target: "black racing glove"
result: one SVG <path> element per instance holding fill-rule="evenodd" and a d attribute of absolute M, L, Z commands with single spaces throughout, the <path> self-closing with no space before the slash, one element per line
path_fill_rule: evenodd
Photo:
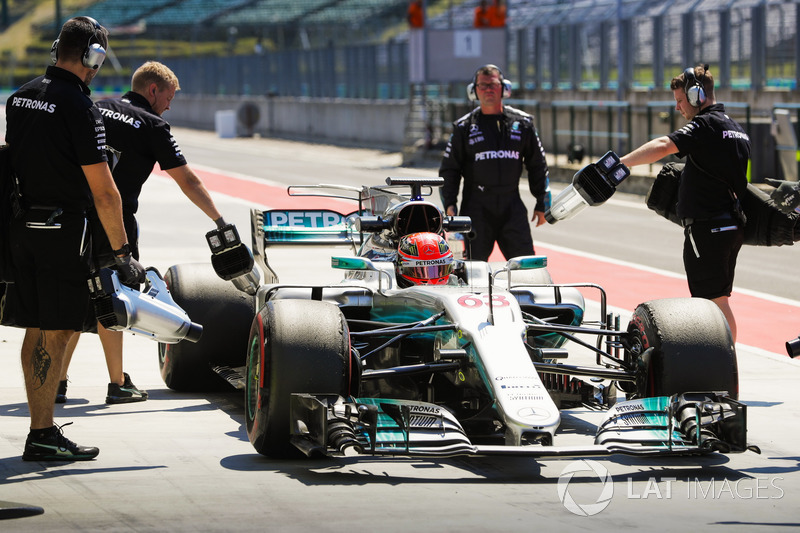
<path fill-rule="evenodd" d="M 770 196 L 782 212 L 789 213 L 800 206 L 800 183 L 778 180 L 769 178 L 765 178 L 764 182 L 776 188 L 771 192 Z"/>
<path fill-rule="evenodd" d="M 131 255 L 130 248 L 127 244 L 120 250 L 115 250 L 115 264 L 119 273 L 121 282 L 126 285 L 137 284 L 143 283 L 146 279 L 146 273 L 145 268 Z M 116 252 L 127 252 L 121 256 Z"/>

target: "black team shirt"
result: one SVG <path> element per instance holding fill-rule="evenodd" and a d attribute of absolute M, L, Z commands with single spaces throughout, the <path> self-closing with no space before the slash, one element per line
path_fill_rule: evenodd
<path fill-rule="evenodd" d="M 127 211 L 134 213 L 138 210 L 138 199 L 143 185 L 158 162 L 162 170 L 167 170 L 185 165 L 186 161 L 177 143 L 171 134 L 169 123 L 155 113 L 144 97 L 134 92 L 128 92 L 120 98 L 109 99 L 96 102 L 105 122 L 108 146 L 120 155 L 110 157 L 116 160 L 112 172 L 123 202 L 123 208 Z"/>
<path fill-rule="evenodd" d="M 83 211 L 93 203 L 89 186 L 81 166 L 106 162 L 106 131 L 100 113 L 89 97 L 91 91 L 76 75 L 59 67 L 49 66 L 44 75 L 36 78 L 25 84 L 8 99 L 6 106 L 7 131 L 6 140 L 11 147 L 12 166 L 20 180 L 21 191 L 26 205 L 57 207 L 74 211 Z"/>

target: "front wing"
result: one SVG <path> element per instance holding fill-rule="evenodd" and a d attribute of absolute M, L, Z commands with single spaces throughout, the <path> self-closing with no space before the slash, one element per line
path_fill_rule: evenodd
<path fill-rule="evenodd" d="M 522 446 L 474 445 L 454 415 L 442 406 L 422 402 L 373 398 L 344 398 L 334 395 L 293 394 L 291 401 L 291 442 L 307 455 L 320 454 L 334 456 L 358 454 L 430 457 L 447 457 L 465 455 L 521 455 L 535 457 L 562 456 L 592 456 L 617 454 L 657 456 L 706 454 L 714 452 L 735 453 L 751 450 L 760 453 L 757 447 L 746 445 L 746 406 L 721 393 L 687 393 L 670 397 L 656 397 L 618 403 L 607 412 L 605 420 L 599 425 L 593 444 L 584 446 L 526 445 Z"/>

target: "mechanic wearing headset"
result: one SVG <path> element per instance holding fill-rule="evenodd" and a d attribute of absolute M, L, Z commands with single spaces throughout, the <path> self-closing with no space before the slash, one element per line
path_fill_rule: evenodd
<path fill-rule="evenodd" d="M 22 365 L 31 419 L 31 428 L 25 444 L 22 460 L 49 461 L 91 460 L 99 454 L 98 448 L 79 446 L 65 437 L 60 427 L 54 424 L 54 403 L 66 344 L 74 332 L 81 329 L 89 304 L 86 215 L 86 210 L 94 205 L 114 252 L 114 260 L 124 281 L 135 282 L 144 281 L 145 271 L 130 253 L 122 218 L 121 199 L 108 166 L 104 148 L 106 140 L 102 117 L 90 98 L 89 85 L 104 59 L 108 32 L 90 17 L 77 17 L 66 21 L 52 49 L 56 65 L 48 67 L 45 74 L 25 84 L 8 99 L 6 140 L 10 146 L 12 166 L 19 182 L 18 209 L 10 231 L 15 281 L 10 287 L 16 302 L 16 324 L 26 329 L 21 352 Z"/>
<path fill-rule="evenodd" d="M 138 224 L 135 218 L 143 185 L 150 175 L 156 162 L 173 178 L 187 197 L 221 228 L 226 224 L 201 180 L 188 165 L 170 131 L 170 124 L 160 116 L 170 108 L 170 104 L 180 86 L 178 79 L 171 69 L 159 62 L 149 61 L 139 67 L 132 76 L 131 90 L 119 98 L 103 100 L 97 103 L 105 123 L 114 179 L 122 197 L 123 216 L 133 255 L 138 258 Z M 106 400 L 109 404 L 137 402 L 146 400 L 148 395 L 133 384 L 129 375 L 123 371 L 123 331 L 108 330 L 97 322 L 97 329 L 105 354 L 110 379 Z M 56 403 L 66 403 L 67 377 L 68 366 L 80 335 L 76 333 L 68 344 Z M 110 249 L 107 242 L 95 243 L 95 255 L 102 266 L 107 266 Z M 95 319 L 92 312 L 89 318 L 91 326 Z"/>
<path fill-rule="evenodd" d="M 527 210 L 519 194 L 519 181 L 524 166 L 528 172 L 529 190 L 537 201 L 532 219 L 539 226 L 545 223 L 544 213 L 550 204 L 549 174 L 544 152 L 531 115 L 503 104 L 502 99 L 510 94 L 510 83 L 504 80 L 500 69 L 493 65 L 485 65 L 478 70 L 467 90 L 470 98 L 479 100 L 480 106 L 454 123 L 453 132 L 443 155 L 438 175 L 444 178 L 444 184 L 440 192 L 447 215 L 457 215 L 456 203 L 462 176 L 464 180 L 460 215 L 471 216 L 474 236 L 467 248 L 468 257 L 473 260 L 488 260 L 496 240 L 505 258 L 534 254 L 534 248 L 527 216 Z"/>
<path fill-rule="evenodd" d="M 716 103 L 714 93 L 714 80 L 706 64 L 684 70 L 684 72 L 671 80 L 670 88 L 676 101 L 676 109 L 689 121 L 687 125 L 668 135 L 653 139 L 621 158 L 621 162 L 629 167 L 652 163 L 671 154 L 688 158 L 682 173 L 678 193 L 677 214 L 682 220 L 685 238 L 683 252 L 683 259 L 691 296 L 713 300 L 723 312 L 729 324 L 734 343 L 737 331 L 734 317 L 729 304 L 738 253 L 744 240 L 743 216 L 738 201 L 747 186 L 746 172 L 750 153 L 750 139 L 741 126 L 726 114 L 724 105 Z"/>

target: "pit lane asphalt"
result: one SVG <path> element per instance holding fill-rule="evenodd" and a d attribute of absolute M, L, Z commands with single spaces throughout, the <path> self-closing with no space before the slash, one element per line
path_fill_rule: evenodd
<path fill-rule="evenodd" d="M 73 422 L 64 433 L 80 444 L 98 446 L 101 454 L 95 461 L 74 463 L 28 463 L 20 460 L 29 421 L 19 361 L 21 330 L 0 327 L 0 357 L 5 365 L 0 377 L 0 500 L 41 507 L 43 514 L 0 521 L 2 531 L 372 531 L 427 531 L 502 530 L 603 531 L 647 528 L 651 531 L 673 531 L 680 526 L 720 531 L 760 531 L 800 528 L 796 506 L 800 485 L 798 363 L 781 354 L 738 349 L 742 400 L 749 405 L 749 441 L 760 446 L 763 454 L 719 455 L 699 458 L 647 459 L 621 456 L 591 459 L 611 475 L 613 494 L 606 507 L 590 518 L 576 516 L 561 501 L 570 498 L 587 509 L 606 493 L 597 473 L 584 464 L 568 484 L 560 474 L 576 467 L 576 459 L 460 458 L 438 460 L 353 458 L 337 460 L 277 461 L 257 455 L 247 441 L 240 394 L 183 395 L 166 389 L 158 373 L 155 343 L 140 337 L 126 336 L 125 367 L 137 385 L 151 392 L 148 402 L 113 406 L 104 405 L 107 374 L 99 342 L 93 334 L 82 337 L 70 370 L 69 403 L 55 408 L 57 423 Z M 172 263 L 209 260 L 203 235 L 209 228 L 208 219 L 186 201 L 171 181 L 154 176 L 144 189 L 140 214 L 142 261 L 164 272 Z M 304 248 L 270 251 L 270 260 L 285 282 L 334 281 L 335 273 L 326 269 L 332 250 Z M 246 234 L 250 202 L 215 193 L 220 210 Z M 567 417 L 564 441 L 586 436 L 582 420 L 596 419 L 596 413 L 581 411 Z M 334 147 L 312 147 L 345 161 L 353 155 Z M 263 139 L 263 152 L 276 154 L 285 148 Z M 354 160 L 361 165 L 371 154 L 361 152 Z M 302 183 L 330 181 L 306 176 Z"/>

